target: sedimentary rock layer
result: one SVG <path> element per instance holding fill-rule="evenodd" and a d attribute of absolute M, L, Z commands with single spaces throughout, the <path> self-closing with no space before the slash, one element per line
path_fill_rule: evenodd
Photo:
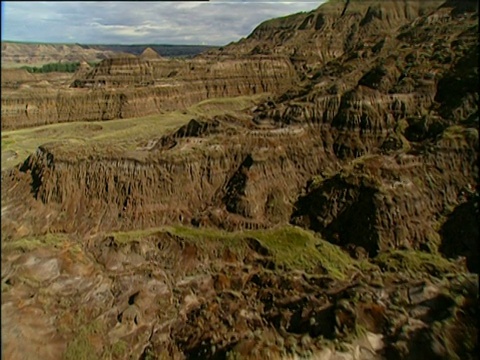
<path fill-rule="evenodd" d="M 289 60 L 283 57 L 271 58 L 262 57 L 239 59 L 226 59 L 217 61 L 195 60 L 190 61 L 168 60 L 148 60 L 134 57 L 108 59 L 85 75 L 72 79 L 70 89 L 35 91 L 24 89 L 2 93 L 2 129 L 13 129 L 61 122 L 118 119 L 142 116 L 180 109 L 206 99 L 220 97 L 229 97 L 279 91 L 295 84 L 297 77 Z"/>

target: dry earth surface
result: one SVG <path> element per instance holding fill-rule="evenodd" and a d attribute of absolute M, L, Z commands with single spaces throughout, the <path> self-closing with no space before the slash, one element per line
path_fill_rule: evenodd
<path fill-rule="evenodd" d="M 473 359 L 478 352 L 478 9 L 476 1 L 389 1 L 331 0 L 315 10 L 261 23 L 248 38 L 188 59 L 167 59 L 149 48 L 138 55 L 109 57 L 93 68 L 85 64 L 74 74 L 31 74 L 19 69 L 2 69 L 2 349 L 4 359 Z"/>

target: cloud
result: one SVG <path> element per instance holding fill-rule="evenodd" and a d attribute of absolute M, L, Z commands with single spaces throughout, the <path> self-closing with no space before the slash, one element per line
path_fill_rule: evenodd
<path fill-rule="evenodd" d="M 117 2 L 106 1 L 88 2 L 4 2 L 2 40 L 41 42 L 74 42 L 86 44 L 146 44 L 150 43 L 163 44 L 202 44 L 223 45 L 247 36 L 259 23 L 272 18 L 315 9 L 326 0 L 287 2 L 283 1 L 231 0 L 214 0 L 207 2 L 184 2 L 180 1 L 156 2 L 133 1 Z"/>

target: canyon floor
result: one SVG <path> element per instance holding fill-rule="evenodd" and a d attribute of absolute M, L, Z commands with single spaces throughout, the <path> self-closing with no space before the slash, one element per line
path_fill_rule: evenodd
<path fill-rule="evenodd" d="M 165 58 L 149 48 L 138 54 L 112 54 L 93 67 L 84 62 L 76 73 L 31 74 L 22 69 L 2 69 L 2 241 L 2 355 L 5 360 L 30 359 L 229 359 L 473 359 L 478 353 L 478 5 L 473 1 L 349 1 L 331 0 L 313 11 L 263 22 L 246 39 L 188 58 Z M 14 58 L 17 47 L 9 47 L 8 57 Z M 57 58 L 56 47 L 49 48 L 49 56 Z"/>

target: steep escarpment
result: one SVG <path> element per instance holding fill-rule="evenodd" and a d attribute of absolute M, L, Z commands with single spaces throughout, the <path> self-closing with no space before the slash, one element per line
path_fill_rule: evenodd
<path fill-rule="evenodd" d="M 51 227 L 60 229 L 68 223 L 68 231 L 82 228 L 93 222 L 100 228 L 139 228 L 172 222 L 193 222 L 218 225 L 229 228 L 248 227 L 267 227 L 272 224 L 287 221 L 296 194 L 312 174 L 322 170 L 328 162 L 331 167 L 336 161 L 330 152 L 325 152 L 322 142 L 310 137 L 305 129 L 259 129 L 250 133 L 243 127 L 235 123 L 213 124 L 209 138 L 201 133 L 198 122 L 193 120 L 188 126 L 169 136 L 158 139 L 151 149 L 132 152 L 118 152 L 114 149 L 83 149 L 79 147 L 72 153 L 67 145 L 55 144 L 43 146 L 25 162 L 18 175 L 13 175 L 12 181 L 31 178 L 34 198 L 48 206 L 55 204 L 55 208 L 63 214 L 60 218 L 52 219 Z"/>
<path fill-rule="evenodd" d="M 297 79 L 291 63 L 286 58 L 267 58 L 263 57 L 239 59 L 226 58 L 217 62 L 201 60 L 186 61 L 137 58 L 126 58 L 121 57 L 106 60 L 86 74 L 83 72 L 72 81 L 70 89 L 48 89 L 34 92 L 28 89 L 2 93 L 2 129 L 13 129 L 61 122 L 116 119 L 136 117 L 180 109 L 206 99 L 222 97 L 229 97 L 274 92 L 293 86 Z"/>
<path fill-rule="evenodd" d="M 29 232 L 56 231 L 89 231 L 93 229 L 132 229 L 178 222 L 203 226 L 216 226 L 229 229 L 248 228 L 264 228 L 287 222 L 291 214 L 293 223 L 318 231 L 328 240 L 341 246 L 365 249 L 372 257 L 390 249 L 438 250 L 443 235 L 439 232 L 442 219 L 454 207 L 466 202 L 478 181 L 477 153 L 478 149 L 478 131 L 461 127 L 449 127 L 434 144 L 406 153 L 397 150 L 392 154 L 365 155 L 352 162 L 343 160 L 335 155 L 335 142 L 318 128 L 296 126 L 286 128 L 247 130 L 240 124 L 218 121 L 204 123 L 192 120 L 189 124 L 170 135 L 154 141 L 148 151 L 125 152 L 118 149 L 83 149 L 79 146 L 73 154 L 67 145 L 44 145 L 5 181 L 29 183 L 33 196 L 45 210 L 58 214 L 38 226 L 31 225 Z M 13 209 L 25 199 L 11 201 Z M 5 226 L 9 225 L 12 214 L 5 217 Z M 297 194 L 302 194 L 307 183 L 307 192 L 297 200 Z"/>
<path fill-rule="evenodd" d="M 466 12 L 459 16 L 454 5 L 445 4 L 435 11 L 399 28 L 397 32 L 385 37 L 368 47 L 363 42 L 346 54 L 318 66 L 317 70 L 305 84 L 303 90 L 287 92 L 278 98 L 276 108 L 267 108 L 260 114 L 264 118 L 291 123 L 296 122 L 330 123 L 339 130 L 349 132 L 349 137 L 357 137 L 370 148 L 356 152 L 361 155 L 377 147 L 384 141 L 400 134 L 415 142 L 436 136 L 446 127 L 462 120 L 478 118 L 478 91 L 472 84 L 477 77 L 478 46 L 476 39 L 478 12 Z"/>
<path fill-rule="evenodd" d="M 187 81 L 219 81 L 227 79 L 238 82 L 238 88 L 243 87 L 242 80 L 246 80 L 247 86 L 250 79 L 252 88 L 258 86 L 257 80 L 266 80 L 270 78 L 277 80 L 283 79 L 288 83 L 294 74 L 290 61 L 284 57 L 274 57 L 257 56 L 253 57 L 222 57 L 215 59 L 172 60 L 158 59 L 151 59 L 143 57 L 133 57 L 129 58 L 119 57 L 105 60 L 83 78 L 78 78 L 73 82 L 72 88 L 107 87 L 121 88 L 126 87 L 142 87 L 147 85 L 170 86 L 175 83 Z"/>
<path fill-rule="evenodd" d="M 439 102 L 443 102 L 443 86 L 449 83 L 453 72 L 459 75 L 455 78 L 465 78 L 463 90 L 459 92 L 459 97 L 466 93 L 475 93 L 470 79 L 477 79 L 475 62 L 478 58 L 477 45 L 475 34 L 478 29 L 476 9 L 469 8 L 464 12 L 457 11 L 458 4 L 448 3 L 444 4 L 437 2 L 435 7 L 422 10 L 423 16 L 417 17 L 415 21 L 406 21 L 401 27 L 390 29 L 387 21 L 381 17 L 374 20 L 389 33 L 381 35 L 375 41 L 367 42 L 364 37 L 358 38 L 351 49 L 327 61 L 316 61 L 314 72 L 303 68 L 303 74 L 312 81 L 306 82 L 303 98 L 307 103 L 315 97 L 341 94 L 357 86 L 365 86 L 377 91 L 377 96 L 384 94 L 429 94 L 436 97 Z M 363 12 L 378 7 L 398 6 L 401 2 L 383 2 L 375 1 L 364 5 Z M 242 51 L 242 44 L 232 44 L 231 51 Z M 367 34 L 368 30 L 368 22 L 357 25 Z M 405 9 L 409 6 L 416 6 L 414 2 L 407 2 Z M 360 9 L 360 2 L 353 1 L 349 4 L 355 4 Z M 455 64 L 464 72 L 461 77 Z M 300 36 L 303 32 L 297 31 L 294 36 Z M 369 36 L 376 36 L 379 32 L 372 32 Z M 320 7 L 317 11 L 322 12 L 324 7 Z M 343 36 L 340 30 L 337 36 Z M 436 2 L 425 2 L 431 5 Z M 309 99 L 304 93 L 310 94 Z"/>

